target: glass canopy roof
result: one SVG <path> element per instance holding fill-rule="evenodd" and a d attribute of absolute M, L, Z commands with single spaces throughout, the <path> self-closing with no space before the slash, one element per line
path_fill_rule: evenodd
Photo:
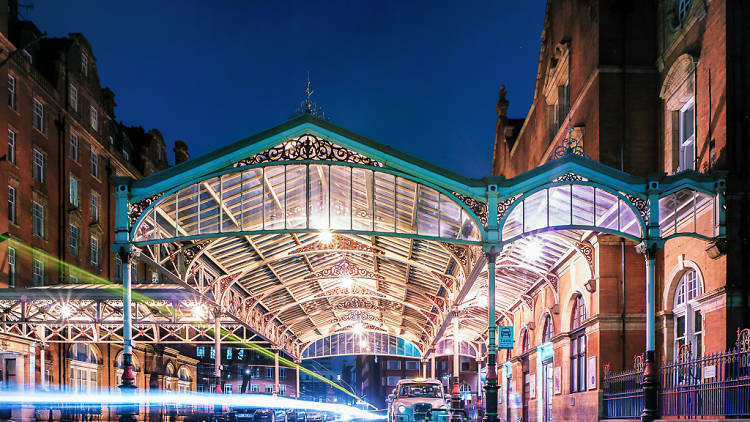
<path fill-rule="evenodd" d="M 557 273 L 566 259 L 581 255 L 593 273 L 593 244 L 597 236 L 613 234 L 637 241 L 661 241 L 680 234 L 710 238 L 720 233 L 721 194 L 712 177 L 695 173 L 652 181 L 625 174 L 574 154 L 557 159 L 514 179 L 490 178 L 472 181 L 310 116 L 302 116 L 285 124 L 132 184 L 128 199 L 131 243 L 141 248 L 149 260 L 189 287 L 213 299 L 296 357 L 332 353 L 331 344 L 352 341 L 357 348 L 379 335 L 386 339 L 397 338 L 416 348 L 415 356 L 425 356 L 430 350 L 445 349 L 452 330 L 446 327 L 454 314 L 458 318 L 462 343 L 474 351 L 485 341 L 487 330 L 487 265 L 482 249 L 494 246 L 501 250 L 496 266 L 497 310 L 499 317 L 528 299 L 527 295 L 535 286 L 546 285 L 557 295 Z M 646 228 L 659 226 L 656 237 Z"/>

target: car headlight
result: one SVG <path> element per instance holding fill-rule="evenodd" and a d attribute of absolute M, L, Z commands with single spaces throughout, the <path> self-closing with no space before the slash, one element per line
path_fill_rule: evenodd
<path fill-rule="evenodd" d="M 406 407 L 403 405 L 399 405 L 398 408 L 398 412 L 401 413 L 405 413 L 406 411 Z"/>
<path fill-rule="evenodd" d="M 449 406 L 446 404 L 443 405 L 438 408 L 441 410 L 449 410 Z"/>

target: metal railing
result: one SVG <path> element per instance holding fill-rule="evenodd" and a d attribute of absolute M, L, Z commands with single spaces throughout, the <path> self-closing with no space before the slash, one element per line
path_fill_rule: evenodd
<path fill-rule="evenodd" d="M 639 368 L 635 368 L 630 370 L 611 373 L 603 378 L 603 396 L 602 403 L 604 414 L 606 418 L 635 418 L 640 416 L 644 408 L 644 403 L 642 383 L 643 379 L 643 370 Z"/>
<path fill-rule="evenodd" d="M 704 416 L 750 416 L 750 351 L 737 348 L 729 351 L 662 365 L 659 372 L 659 387 L 658 391 L 659 411 L 662 416 L 675 416 L 689 418 Z"/>
<path fill-rule="evenodd" d="M 746 329 L 739 332 L 736 347 L 727 351 L 696 357 L 691 356 L 689 344 L 679 348 L 677 361 L 662 364 L 658 371 L 658 403 L 660 417 L 698 418 L 706 416 L 715 417 L 750 417 L 750 335 L 750 330 Z M 643 355 L 636 356 L 633 370 L 609 373 L 605 364 L 605 375 L 602 380 L 603 386 L 602 406 L 604 418 L 639 418 L 644 407 L 643 390 Z"/>

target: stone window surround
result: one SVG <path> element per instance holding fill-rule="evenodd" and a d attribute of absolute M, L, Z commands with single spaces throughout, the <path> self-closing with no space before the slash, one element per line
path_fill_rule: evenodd
<path fill-rule="evenodd" d="M 671 174 L 677 171 L 679 163 L 679 112 L 689 102 L 695 99 L 696 72 L 697 62 L 692 55 L 684 54 L 675 60 L 666 75 L 659 94 L 665 105 L 665 149 L 671 152 L 671 159 L 669 163 L 665 163 L 667 173 Z M 693 136 L 696 141 L 693 152 L 697 151 L 697 128 L 694 128 Z M 695 104 L 694 113 L 697 113 L 697 104 Z M 698 119 L 694 118 L 694 125 Z"/>

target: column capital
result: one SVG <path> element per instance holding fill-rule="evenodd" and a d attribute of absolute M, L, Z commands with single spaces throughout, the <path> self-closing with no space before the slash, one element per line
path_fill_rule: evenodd
<path fill-rule="evenodd" d="M 645 240 L 635 246 L 635 249 L 638 254 L 642 254 L 646 260 L 652 260 L 656 258 L 656 252 L 660 247 L 659 242 L 655 241 Z"/>
<path fill-rule="evenodd" d="M 503 248 L 499 245 L 483 245 L 483 251 L 487 259 L 488 263 L 495 263 L 497 257 L 501 252 Z"/>

